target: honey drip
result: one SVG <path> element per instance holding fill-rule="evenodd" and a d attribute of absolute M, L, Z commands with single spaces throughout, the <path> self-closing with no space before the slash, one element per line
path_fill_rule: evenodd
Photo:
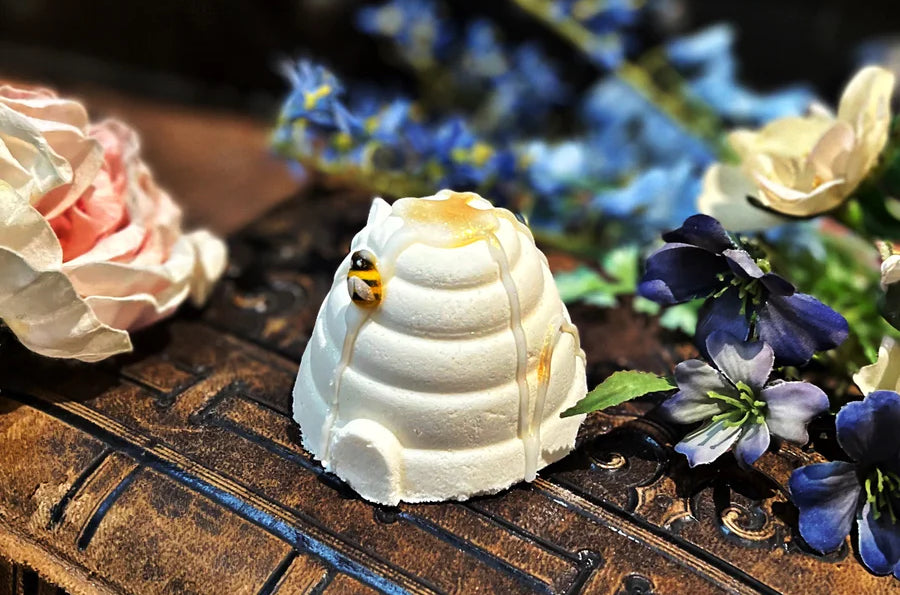
<path fill-rule="evenodd" d="M 357 337 L 363 325 L 370 318 L 373 308 L 361 308 L 347 307 L 345 313 L 346 331 L 342 348 L 341 357 L 335 369 L 332 383 L 333 387 L 332 400 L 328 414 L 323 422 L 322 440 L 319 452 L 323 453 L 322 460 L 326 465 L 330 462 L 331 445 L 334 426 L 339 417 L 339 396 L 344 373 L 351 363 Z"/>
<path fill-rule="evenodd" d="M 530 404 L 530 393 L 527 381 L 528 361 L 527 340 L 522 322 L 521 307 L 518 291 L 512 277 L 507 255 L 496 236 L 491 234 L 488 239 L 488 244 L 491 254 L 498 266 L 501 280 L 507 294 L 510 310 L 510 327 L 514 338 L 516 353 L 516 379 L 519 395 L 519 406 L 517 434 L 520 439 L 525 440 L 528 429 L 528 415 Z M 526 459 L 528 455 L 526 443 Z"/>
<path fill-rule="evenodd" d="M 534 408 L 523 440 L 525 451 L 525 481 L 530 482 L 536 478 L 537 469 L 542 448 L 541 443 L 541 427 L 544 409 L 551 376 L 551 364 L 554 351 L 562 334 L 567 333 L 573 335 L 578 356 L 585 360 L 585 355 L 580 346 L 580 339 L 577 328 L 565 319 L 557 324 L 552 325 L 545 336 L 539 358 L 537 372 L 538 383 Z"/>
<path fill-rule="evenodd" d="M 514 228 L 531 238 L 530 230 L 509 211 L 495 208 L 479 208 L 472 203 L 480 200 L 476 194 L 450 192 L 445 200 L 401 200 L 394 204 L 394 212 L 402 217 L 411 230 L 418 229 L 418 240 L 433 246 L 452 248 L 460 247 L 479 241 L 485 241 L 492 257 L 498 266 L 499 276 L 507 295 L 510 311 L 510 328 L 514 338 L 516 358 L 516 381 L 519 394 L 519 405 L 517 435 L 524 443 L 528 428 L 528 414 L 530 407 L 530 393 L 527 381 L 528 361 L 527 341 L 522 322 L 522 315 L 519 294 L 512 276 L 508 257 L 496 234 L 500 227 L 500 218 L 508 220 Z"/>
<path fill-rule="evenodd" d="M 477 195 L 470 193 L 454 193 L 443 200 L 401 199 L 394 204 L 394 213 L 403 218 L 405 224 L 422 229 L 421 240 L 431 245 L 450 248 L 460 247 L 479 241 L 487 239 L 499 229 L 500 223 L 497 213 L 498 209 L 480 209 L 470 203 L 479 199 Z"/>

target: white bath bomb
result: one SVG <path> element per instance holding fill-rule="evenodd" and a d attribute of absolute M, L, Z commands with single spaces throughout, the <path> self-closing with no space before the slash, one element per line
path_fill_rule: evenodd
<path fill-rule="evenodd" d="M 294 390 L 294 418 L 300 425 L 305 448 L 367 500 L 387 504 L 446 500 L 496 492 L 520 481 L 533 481 L 536 471 L 570 452 L 583 416 L 560 418 L 560 413 L 586 395 L 585 362 L 576 331 L 555 286 L 544 255 L 536 247 L 530 231 L 507 210 L 496 208 L 476 194 L 445 190 L 432 197 L 398 199 L 392 206 L 380 199 L 374 200 L 366 226 L 356 235 L 319 312 L 311 338 L 304 352 Z"/>

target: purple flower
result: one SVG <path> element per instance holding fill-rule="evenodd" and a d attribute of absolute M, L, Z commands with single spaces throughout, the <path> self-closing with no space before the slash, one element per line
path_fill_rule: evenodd
<path fill-rule="evenodd" d="M 815 549 L 824 552 L 838 548 L 851 531 L 854 518 L 858 521 L 859 552 L 865 565 L 876 574 L 892 574 L 900 579 L 900 447 L 897 433 L 900 426 L 900 395 L 892 391 L 874 391 L 862 401 L 851 402 L 843 407 L 836 417 L 837 440 L 853 462 L 838 461 L 804 466 L 794 471 L 789 482 L 792 500 L 799 510 L 799 530 L 805 541 Z"/>
<path fill-rule="evenodd" d="M 675 450 L 685 455 L 691 466 L 712 462 L 733 447 L 739 463 L 751 465 L 768 449 L 771 435 L 802 444 L 808 441 L 806 425 L 812 418 L 828 409 L 829 400 L 822 390 L 806 382 L 768 382 L 774 363 L 774 354 L 770 346 L 762 342 L 745 342 L 719 330 L 707 338 L 707 349 L 715 368 L 699 360 L 688 360 L 676 366 L 675 377 L 680 391 L 663 403 L 662 408 L 673 421 L 680 423 L 707 422 L 676 445 Z"/>
<path fill-rule="evenodd" d="M 807 363 L 815 352 L 834 348 L 845 340 L 849 333 L 848 322 L 838 313 L 809 295 L 798 293 L 793 285 L 772 271 L 768 261 L 753 256 L 713 218 L 705 215 L 694 215 L 686 220 L 681 228 L 662 235 L 667 244 L 648 257 L 645 272 L 638 289 L 640 295 L 662 304 L 675 304 L 699 298 L 707 299 L 699 314 L 695 340 L 702 351 L 710 334 L 717 329 L 726 330 L 737 337 L 759 339 L 770 345 L 779 363 L 786 365 L 802 365 Z"/>

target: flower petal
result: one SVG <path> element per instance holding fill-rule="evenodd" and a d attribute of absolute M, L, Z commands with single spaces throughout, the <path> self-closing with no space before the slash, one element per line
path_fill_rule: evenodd
<path fill-rule="evenodd" d="M 771 295 L 780 296 L 785 296 L 794 294 L 796 290 L 795 286 L 779 275 L 771 272 L 764 275 L 760 278 L 761 283 L 768 291 Z"/>
<path fill-rule="evenodd" d="M 174 244 L 167 260 L 161 264 L 145 265 L 134 263 L 98 262 L 73 267 L 68 265 L 64 268 L 76 289 L 83 295 L 102 321 L 112 326 L 132 330 L 146 326 L 169 315 L 188 297 L 197 269 L 195 249 L 187 236 L 182 236 Z"/>
<path fill-rule="evenodd" d="M 900 280 L 900 254 L 893 254 L 884 259 L 881 265 L 881 286 L 882 290 L 886 290 L 888 285 L 896 283 Z"/>
<path fill-rule="evenodd" d="M 770 432 L 778 437 L 801 444 L 808 442 L 807 424 L 814 417 L 828 410 L 829 402 L 827 395 L 817 386 L 804 382 L 783 382 L 764 388 L 759 394 L 759 398 L 767 403 L 765 418 Z"/>
<path fill-rule="evenodd" d="M 900 345 L 892 337 L 884 337 L 880 346 L 876 363 L 861 368 L 852 378 L 864 395 L 879 390 L 892 390 L 896 392 L 900 391 Z"/>
<path fill-rule="evenodd" d="M 849 155 L 854 150 L 855 133 L 852 127 L 847 123 L 838 121 L 825 133 L 813 147 L 809 154 L 804 172 L 805 176 L 802 183 L 804 187 L 814 187 L 826 180 L 831 180 L 844 177 Z M 844 189 L 845 193 L 850 189 Z"/>
<path fill-rule="evenodd" d="M 189 295 L 189 286 L 185 283 L 178 285 L 174 285 L 166 292 L 155 295 L 143 293 L 117 297 L 107 296 L 89 296 L 84 298 L 99 320 L 112 327 L 123 328 L 133 331 L 143 328 L 174 313 L 177 308 Z"/>
<path fill-rule="evenodd" d="M 759 317 L 758 324 L 760 338 L 773 347 L 778 363 L 786 365 L 805 365 L 815 352 L 830 349 L 839 345 L 847 338 L 849 331 L 848 323 L 840 314 L 807 294 L 796 293 L 788 296 L 770 295 L 758 308 Z"/>
<path fill-rule="evenodd" d="M 755 178 L 761 190 L 760 201 L 766 206 L 778 212 L 795 217 L 811 217 L 833 209 L 843 202 L 853 188 L 845 184 L 846 180 L 842 178 L 829 179 L 807 190 L 801 190 L 796 187 L 800 182 L 791 180 L 792 185 L 783 184 L 780 180 L 775 180 L 758 173 Z"/>
<path fill-rule="evenodd" d="M 764 273 L 754 259 L 743 249 L 730 249 L 723 251 L 727 263 L 732 272 L 739 277 L 746 280 L 762 278 Z"/>
<path fill-rule="evenodd" d="M 712 462 L 729 450 L 734 443 L 739 437 L 742 431 L 740 427 L 725 428 L 725 419 L 705 425 L 688 435 L 675 446 L 675 450 L 685 455 L 691 467 Z"/>
<path fill-rule="evenodd" d="M 704 356 L 709 359 L 706 342 L 708 337 L 714 332 L 720 330 L 728 333 L 740 340 L 746 339 L 749 333 L 749 324 L 746 314 L 741 312 L 743 305 L 737 288 L 731 288 L 717 298 L 713 298 L 706 301 L 698 314 L 698 322 L 695 333 L 695 344 Z"/>
<path fill-rule="evenodd" d="M 73 173 L 70 163 L 53 148 L 43 136 L 42 132 L 32 120 L 3 101 L 3 92 L 9 87 L 1 86 L 0 91 L 0 177 L 30 202 L 33 197 L 40 197 L 54 188 L 72 181 Z"/>
<path fill-rule="evenodd" d="M 900 560 L 900 524 L 893 522 L 888 514 L 881 514 L 877 521 L 874 517 L 875 511 L 869 501 L 865 503 L 859 522 L 859 553 L 866 567 L 875 574 L 883 575 L 891 573 Z"/>
<path fill-rule="evenodd" d="M 191 279 L 190 295 L 192 302 L 199 307 L 205 303 L 215 283 L 223 273 L 227 264 L 227 247 L 223 241 L 206 230 L 198 230 L 186 235 L 187 239 L 192 245 L 196 255 L 194 272 Z"/>
<path fill-rule="evenodd" d="M 692 359 L 679 363 L 675 369 L 675 378 L 680 390 L 662 404 L 661 408 L 674 421 L 678 423 L 692 423 L 707 419 L 721 412 L 722 408 L 719 402 L 708 397 L 708 393 L 712 391 L 730 396 L 737 396 L 735 389 L 727 383 L 718 371 L 700 360 Z"/>
<path fill-rule="evenodd" d="M 4 279 L 0 286 L 0 317 L 28 349 L 49 357 L 77 358 L 86 361 L 95 361 L 113 354 L 131 350 L 131 343 L 127 332 L 104 325 L 75 290 L 72 283 L 59 269 L 62 264 L 62 250 L 49 224 L 40 213 L 8 185 L 0 181 L 0 270 Z"/>
<path fill-rule="evenodd" d="M 887 142 L 891 116 L 890 104 L 895 82 L 894 74 L 882 67 L 870 66 L 860 70 L 848 84 L 842 95 L 838 111 L 838 119 L 848 123 L 853 127 L 856 134 L 856 147 L 854 151 L 854 163 L 848 166 L 848 172 L 854 181 L 862 178 L 874 164 Z"/>
<path fill-rule="evenodd" d="M 707 215 L 699 214 L 687 218 L 680 228 L 663 234 L 663 239 L 670 243 L 683 243 L 698 247 L 713 253 L 720 253 L 724 250 L 734 248 L 735 244 L 721 223 L 714 218 Z"/>
<path fill-rule="evenodd" d="M 706 339 L 707 351 L 716 367 L 735 385 L 739 382 L 744 382 L 756 393 L 762 390 L 772 371 L 774 360 L 774 354 L 771 347 L 762 342 L 746 342 L 724 331 L 714 331 Z"/>
<path fill-rule="evenodd" d="M 857 478 L 855 465 L 840 461 L 805 466 L 795 470 L 790 477 L 789 486 L 792 500 L 799 510 L 799 530 L 805 541 L 813 548 L 821 552 L 831 551 L 840 546 L 850 532 L 857 508 L 861 489 Z"/>
<path fill-rule="evenodd" d="M 646 262 L 646 269 L 638 289 L 640 295 L 656 302 L 664 304 L 674 304 L 709 295 L 723 284 L 715 275 L 726 270 L 724 259 L 701 248 L 682 243 L 671 243 L 664 246 L 649 256 Z"/>
<path fill-rule="evenodd" d="M 0 246 L 16 253 L 32 267 L 37 270 L 47 270 L 58 269 L 62 263 L 62 251 L 53 230 L 44 218 L 29 202 L 27 198 L 22 196 L 6 183 L 0 180 L 0 229 L 3 233 L 0 237 Z"/>
<path fill-rule="evenodd" d="M 795 291 L 794 286 L 782 277 L 774 273 L 765 273 L 754 259 L 744 249 L 733 249 L 722 252 L 731 271 L 738 277 L 747 281 L 756 279 L 760 280 L 765 289 L 776 295 L 792 295 Z"/>
<path fill-rule="evenodd" d="M 787 117 L 774 119 L 758 130 L 737 129 L 728 134 L 728 142 L 744 162 L 756 155 L 762 154 L 777 155 L 788 159 L 805 157 L 805 153 L 809 151 L 821 137 L 834 123 L 834 119 L 820 114 L 803 117 Z"/>
<path fill-rule="evenodd" d="M 769 446 L 770 442 L 770 437 L 769 430 L 766 423 L 755 423 L 743 427 L 743 431 L 737 442 L 735 449 L 735 455 L 738 461 L 750 467 L 766 450 Z"/>
<path fill-rule="evenodd" d="M 867 396 L 864 400 L 851 402 L 842 407 L 836 417 L 837 439 L 843 450 L 851 457 L 862 464 L 875 464 L 885 462 L 895 462 L 900 454 L 900 441 L 895 438 L 900 429 L 900 395 L 892 391 L 875 391 Z"/>
<path fill-rule="evenodd" d="M 83 299 L 78 296 L 68 278 L 59 271 L 37 271 L 19 254 L 0 246 L 0 269 L 3 273 L 3 282 L 0 286 L 0 317 L 9 327 L 25 347 L 44 356 L 77 359 L 89 362 L 97 361 L 114 354 L 130 351 L 132 346 L 127 332 L 110 327 L 102 323 Z"/>
<path fill-rule="evenodd" d="M 19 89 L 5 85 L 0 87 L 0 122 L 0 128 L 8 127 L 0 136 L 9 135 L 14 146 L 15 159 L 21 168 L 35 176 L 23 189 L 14 180 L 12 184 L 25 193 L 38 210 L 51 220 L 73 205 L 89 186 L 103 164 L 103 150 L 97 141 L 87 136 L 88 116 L 83 105 L 76 101 L 58 97 L 52 92 L 42 89 Z M 34 157 L 35 153 L 42 154 L 48 151 L 62 162 L 47 169 L 44 159 Z M 7 169 L 3 168 L 0 179 L 6 179 Z M 0 139 L 0 148 L 9 144 Z M 47 180 L 48 176 L 56 181 Z"/>
<path fill-rule="evenodd" d="M 755 206 L 748 200 L 748 196 L 758 196 L 759 192 L 757 184 L 742 171 L 740 167 L 716 163 L 709 167 L 703 177 L 701 193 L 697 200 L 697 209 L 702 213 L 715 217 L 725 228 L 735 231 L 751 231 L 764 230 L 785 224 L 788 220 L 777 216 Z"/>

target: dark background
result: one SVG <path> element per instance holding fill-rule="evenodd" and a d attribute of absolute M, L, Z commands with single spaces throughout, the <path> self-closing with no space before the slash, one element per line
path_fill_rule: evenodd
<path fill-rule="evenodd" d="M 0 0 L 0 75 L 41 80 L 51 84 L 96 83 L 150 97 L 200 105 L 224 106 L 264 115 L 271 115 L 287 86 L 276 70 L 281 59 L 303 55 L 326 61 L 339 73 L 378 82 L 407 83 L 402 69 L 395 68 L 376 41 L 355 31 L 351 16 L 358 3 L 341 0 L 160 0 L 131 2 L 119 0 Z M 750 0 L 743 1 L 685 0 L 675 28 L 687 32 L 718 21 L 730 21 L 738 27 L 737 53 L 743 80 L 761 91 L 799 80 L 811 82 L 824 99 L 834 98 L 856 63 L 855 49 L 863 41 L 900 32 L 900 2 L 893 0 Z M 450 0 L 453 17 L 460 20 L 477 14 L 492 17 L 511 38 L 542 37 L 553 53 L 568 51 L 508 0 Z M 593 75 L 590 68 L 575 68 L 573 76 L 586 84 Z"/>

